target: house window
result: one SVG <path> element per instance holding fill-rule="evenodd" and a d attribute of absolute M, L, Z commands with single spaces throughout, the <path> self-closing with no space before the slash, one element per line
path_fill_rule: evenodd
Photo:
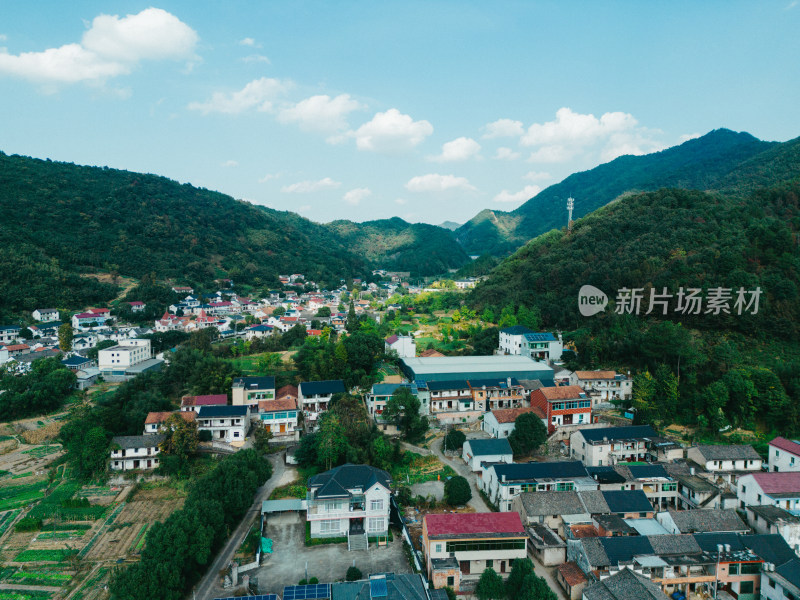
<path fill-rule="evenodd" d="M 372 511 L 376 511 L 383 510 L 383 502 L 382 498 L 377 500 L 371 500 L 370 503 L 370 510 Z"/>
<path fill-rule="evenodd" d="M 490 560 L 486 560 L 486 567 L 484 568 L 493 568 L 493 560 L 489 559 Z"/>
<path fill-rule="evenodd" d="M 332 520 L 324 520 L 320 521 L 320 533 L 334 533 L 339 531 L 339 520 L 336 519 Z"/>
<path fill-rule="evenodd" d="M 449 587 L 453 587 L 454 585 L 454 576 L 448 576 L 447 579 L 447 586 Z"/>
<path fill-rule="evenodd" d="M 729 575 L 738 575 L 739 573 L 740 564 L 738 563 L 733 563 L 728 565 L 728 571 Z"/>
<path fill-rule="evenodd" d="M 442 544 L 437 543 L 435 546 L 435 552 L 437 553 L 441 553 L 442 551 Z"/>
<path fill-rule="evenodd" d="M 368 518 L 368 532 L 381 532 L 385 530 L 385 522 L 383 518 L 380 517 L 376 518 Z"/>
<path fill-rule="evenodd" d="M 754 581 L 741 581 L 739 584 L 739 594 L 754 594 Z"/>

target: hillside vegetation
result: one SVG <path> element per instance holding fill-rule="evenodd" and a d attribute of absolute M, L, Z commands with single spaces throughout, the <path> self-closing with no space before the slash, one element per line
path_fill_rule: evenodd
<path fill-rule="evenodd" d="M 779 144 L 760 141 L 749 134 L 720 129 L 666 150 L 642 156 L 623 156 L 590 170 L 572 175 L 560 183 L 549 187 L 511 213 L 484 210 L 456 231 L 457 238 L 469 254 L 507 254 L 538 235 L 567 224 L 566 199 L 571 196 L 575 198 L 574 218 L 579 218 L 608 203 L 626 191 L 652 191 L 666 187 L 703 190 L 744 188 L 741 180 L 754 181 L 742 171 L 735 177 L 731 173 L 746 164 L 751 164 L 753 172 L 759 171 L 759 165 L 769 164 L 770 149 L 774 151 L 772 156 L 780 154 L 779 147 L 794 143 Z M 767 177 L 761 179 L 751 190 L 781 181 L 786 177 L 776 178 L 773 170 Z"/>

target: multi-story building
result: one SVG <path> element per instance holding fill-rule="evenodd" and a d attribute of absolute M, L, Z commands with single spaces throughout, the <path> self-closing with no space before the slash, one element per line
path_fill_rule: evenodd
<path fill-rule="evenodd" d="M 501 353 L 509 355 L 519 355 L 538 360 L 545 360 L 556 361 L 560 360 L 563 352 L 563 341 L 560 333 L 557 339 L 552 333 L 537 333 L 523 326 L 518 325 L 499 330 L 499 349 Z"/>
<path fill-rule="evenodd" d="M 518 463 L 510 464 L 492 464 L 484 471 L 481 483 L 484 492 L 501 512 L 511 511 L 513 499 L 523 492 L 548 491 L 598 490 L 598 484 L 590 477 L 583 464 L 578 461 L 561 461 L 559 462 Z"/>
<path fill-rule="evenodd" d="M 264 428 L 271 432 L 275 442 L 298 441 L 299 435 L 297 401 L 289 397 L 280 399 L 259 401 L 257 417 Z"/>
<path fill-rule="evenodd" d="M 167 437 L 162 434 L 154 435 L 130 436 L 117 436 L 112 438 L 110 455 L 111 459 L 109 465 L 110 469 L 124 471 L 138 469 L 156 469 L 159 465 L 159 456 L 160 450 L 159 446 Z"/>
<path fill-rule="evenodd" d="M 12 325 L 8 325 L 4 326 L 0 326 L 0 346 L 5 345 L 12 344 L 20 339 L 19 335 L 21 330 L 20 326 Z"/>
<path fill-rule="evenodd" d="M 387 436 L 400 434 L 395 423 L 389 421 L 383 417 L 383 413 L 389 400 L 398 388 L 407 388 L 413 396 L 418 396 L 419 392 L 415 384 L 401 383 L 377 383 L 372 386 L 370 393 L 365 396 L 366 405 L 368 413 Z M 420 404 L 420 414 L 427 415 L 429 412 L 430 403 L 427 399 Z"/>
<path fill-rule="evenodd" d="M 488 411 L 520 407 L 525 401 L 525 388 L 518 380 L 512 377 L 498 379 L 494 378 L 474 379 L 466 380 L 471 391 L 475 405 L 480 411 Z"/>
<path fill-rule="evenodd" d="M 513 560 L 527 558 L 527 534 L 518 513 L 512 512 L 500 513 L 464 513 L 428 514 L 423 517 L 422 537 L 428 577 L 436 583 L 435 570 L 453 558 L 460 572 L 460 577 L 454 573 L 451 579 L 439 582 L 452 587 L 458 592 L 460 580 L 477 580 L 486 568 L 492 568 L 503 577 L 510 573 Z"/>
<path fill-rule="evenodd" d="M 98 352 L 98 366 L 103 376 L 113 376 L 118 377 L 125 376 L 128 369 L 131 367 L 151 359 L 151 354 L 150 339 L 130 339 L 120 340 L 119 344 L 109 348 L 103 349 Z"/>
<path fill-rule="evenodd" d="M 241 406 L 202 406 L 197 415 L 196 421 L 198 425 L 198 431 L 211 431 L 212 441 L 223 442 L 240 446 L 245 440 L 250 422 L 250 409 L 249 405 Z"/>
<path fill-rule="evenodd" d="M 260 377 L 239 377 L 234 379 L 232 387 L 232 404 L 236 406 L 241 406 L 246 405 L 253 409 L 257 407 L 260 401 L 265 400 L 271 400 L 275 399 L 276 388 L 275 383 L 275 378 L 271 376 L 264 376 Z"/>
<path fill-rule="evenodd" d="M 218 406 L 227 405 L 228 401 L 227 394 L 212 394 L 214 395 L 183 396 L 181 402 L 181 411 L 192 411 L 198 414 L 202 406 Z"/>
<path fill-rule="evenodd" d="M 388 472 L 366 465 L 345 464 L 310 478 L 308 483 L 306 518 L 310 526 L 311 538 L 346 537 L 349 550 L 367 548 L 368 538 L 386 536 L 388 531 L 391 490 L 391 480 Z"/>
<path fill-rule="evenodd" d="M 402 358 L 415 357 L 416 355 L 416 345 L 413 337 L 409 336 L 401 336 L 393 335 L 385 339 L 385 351 L 395 351 L 398 357 Z"/>
<path fill-rule="evenodd" d="M 305 422 L 308 428 L 312 430 L 316 428 L 318 419 L 321 413 L 325 412 L 333 395 L 339 393 L 345 393 L 346 389 L 343 380 L 327 380 L 321 381 L 301 382 L 298 387 L 298 406 L 303 412 Z"/>
<path fill-rule="evenodd" d="M 648 444 L 652 438 L 657 438 L 657 433 L 649 426 L 630 426 L 584 429 L 579 430 L 571 434 L 570 439 L 571 455 L 573 459 L 580 460 L 587 466 L 598 466 L 611 465 L 621 462 L 638 462 L 645 461 L 648 453 Z"/>
<path fill-rule="evenodd" d="M 571 385 L 569 386 L 545 387 L 534 390 L 531 394 L 531 406 L 535 406 L 544 413 L 549 433 L 553 433 L 557 428 L 567 425 L 590 423 L 592 402 L 588 394 L 579 386 Z"/>
<path fill-rule="evenodd" d="M 741 509 L 753 505 L 768 505 L 781 507 L 789 511 L 800 511 L 800 472 L 764 472 L 746 475 L 738 479 L 737 486 L 737 496 Z"/>
<path fill-rule="evenodd" d="M 615 400 L 629 400 L 632 396 L 632 380 L 622 374 L 618 374 L 614 371 L 575 371 L 570 377 L 570 383 L 581 387 L 589 393 L 593 400 L 593 404 Z"/>
<path fill-rule="evenodd" d="M 32 312 L 33 318 L 37 321 L 43 322 L 60 321 L 60 313 L 58 309 L 52 308 L 45 308 L 43 309 L 37 309 Z"/>
<path fill-rule="evenodd" d="M 775 472 L 800 471 L 800 443 L 782 437 L 778 437 L 769 442 L 768 448 L 768 471 Z"/>

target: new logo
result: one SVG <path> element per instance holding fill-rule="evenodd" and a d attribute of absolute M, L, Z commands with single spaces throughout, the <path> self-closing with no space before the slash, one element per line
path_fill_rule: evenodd
<path fill-rule="evenodd" d="M 582 315 L 588 317 L 604 311 L 608 303 L 608 297 L 602 290 L 590 285 L 583 285 L 580 289 L 578 294 L 579 310 Z"/>

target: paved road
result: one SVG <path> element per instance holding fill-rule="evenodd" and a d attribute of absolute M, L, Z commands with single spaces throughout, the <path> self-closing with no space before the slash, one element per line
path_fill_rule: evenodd
<path fill-rule="evenodd" d="M 285 471 L 284 452 L 269 455 L 269 459 L 273 466 L 273 473 L 269 480 L 257 490 L 253 504 L 215 559 L 204 576 L 194 590 L 194 596 L 190 595 L 193 600 L 211 600 L 215 598 L 229 596 L 219 583 L 219 572 L 228 566 L 235 552 L 244 540 L 254 516 L 260 513 L 262 501 L 267 499 Z"/>
<path fill-rule="evenodd" d="M 491 512 L 491 509 L 487 506 L 478 492 L 477 481 L 477 477 L 460 457 L 450 457 L 443 454 L 441 448 L 444 438 L 440 437 L 431 441 L 429 449 L 422 448 L 403 442 L 402 446 L 414 452 L 425 455 L 435 454 L 443 463 L 451 467 L 457 474 L 466 478 L 472 489 L 472 498 L 468 504 L 474 508 L 478 512 Z"/>

